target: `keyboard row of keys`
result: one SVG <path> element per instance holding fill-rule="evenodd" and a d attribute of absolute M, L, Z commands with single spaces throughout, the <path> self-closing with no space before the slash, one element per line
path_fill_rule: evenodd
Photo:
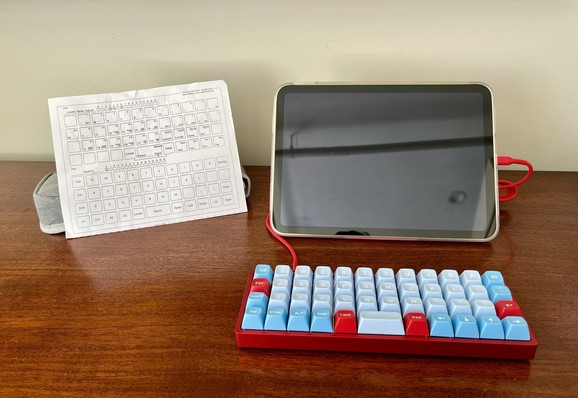
<path fill-rule="evenodd" d="M 444 270 L 438 274 L 433 269 L 425 269 L 416 274 L 413 269 L 400 269 L 396 274 L 391 268 L 381 268 L 374 274 L 370 268 L 358 268 L 354 273 L 349 267 L 338 267 L 334 274 L 329 267 L 317 267 L 314 272 L 307 266 L 298 266 L 294 272 L 286 265 L 277 266 L 274 273 L 269 265 L 261 264 L 256 267 L 250 293 L 248 297 L 242 327 L 248 330 L 273 330 L 277 331 L 375 334 L 519 340 L 530 340 L 529 328 L 502 277 L 498 271 L 488 271 L 482 275 L 471 269 L 458 274 L 455 270 Z"/>

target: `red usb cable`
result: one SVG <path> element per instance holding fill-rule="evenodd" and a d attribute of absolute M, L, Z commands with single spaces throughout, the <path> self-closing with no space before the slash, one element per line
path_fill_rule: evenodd
<path fill-rule="evenodd" d="M 533 168 L 529 161 L 519 159 L 515 159 L 510 157 L 504 156 L 498 156 L 498 166 L 508 166 L 514 164 L 522 165 L 526 166 L 528 170 L 525 176 L 519 180 L 515 182 L 511 182 L 506 180 L 498 180 L 498 187 L 500 191 L 506 191 L 499 194 L 499 201 L 502 202 L 510 201 L 516 197 L 518 193 L 518 186 L 522 184 L 528 180 L 531 176 L 533 172 Z"/>
<path fill-rule="evenodd" d="M 271 234 L 285 246 L 290 252 L 291 253 L 293 262 L 292 263 L 292 268 L 294 272 L 296 268 L 299 263 L 297 257 L 297 255 L 293 247 L 282 237 L 276 233 L 273 229 L 271 225 L 271 216 L 272 215 L 268 214 L 266 220 L 266 224 L 267 228 Z"/>

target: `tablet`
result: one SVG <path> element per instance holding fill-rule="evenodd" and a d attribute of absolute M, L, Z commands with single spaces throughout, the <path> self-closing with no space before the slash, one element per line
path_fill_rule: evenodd
<path fill-rule="evenodd" d="M 317 84 L 289 84 L 281 87 L 276 94 L 274 114 L 271 189 L 271 220 L 273 228 L 282 236 L 337 237 L 387 239 L 489 241 L 498 233 L 498 212 L 492 93 L 488 86 L 479 83 L 437 84 Z"/>

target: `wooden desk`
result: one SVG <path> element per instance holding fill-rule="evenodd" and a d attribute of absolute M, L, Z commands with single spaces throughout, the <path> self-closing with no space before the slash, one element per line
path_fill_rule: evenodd
<path fill-rule="evenodd" d="M 534 361 L 480 360 L 350 353 L 244 350 L 235 347 L 234 327 L 247 277 L 256 263 L 290 263 L 287 251 L 268 235 L 264 223 L 268 208 L 268 167 L 247 167 L 253 186 L 247 214 L 71 240 L 41 233 L 32 199 L 33 187 L 55 165 L 47 162 L 0 162 L 0 396 L 83 396 L 137 397 L 154 396 L 216 396 L 237 397 L 262 396 L 397 396 L 578 396 L 577 334 L 578 238 L 578 173 L 536 173 L 515 201 L 501 205 L 502 232 L 489 244 L 385 242 L 291 239 L 303 263 L 378 267 L 451 268 L 499 269 L 504 273 L 540 344 Z M 518 173 L 504 173 L 515 179 Z"/>

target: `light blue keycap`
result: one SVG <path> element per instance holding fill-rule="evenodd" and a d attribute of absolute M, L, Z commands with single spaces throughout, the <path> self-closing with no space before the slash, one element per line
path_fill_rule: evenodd
<path fill-rule="evenodd" d="M 309 280 L 305 279 L 299 279 L 297 278 L 294 280 L 292 292 L 294 295 L 295 293 L 310 294 L 311 292 L 311 283 Z"/>
<path fill-rule="evenodd" d="M 401 300 L 405 299 L 403 298 L 411 297 L 415 297 L 420 298 L 420 295 L 418 285 L 415 283 L 403 283 L 398 287 L 400 301 Z"/>
<path fill-rule="evenodd" d="M 335 296 L 340 295 L 354 295 L 353 284 L 351 281 L 339 281 L 335 283 L 335 290 L 334 294 Z"/>
<path fill-rule="evenodd" d="M 310 332 L 320 332 L 331 333 L 333 332 L 332 319 L 332 315 L 330 310 L 315 310 L 312 314 L 311 321 L 311 325 Z"/>
<path fill-rule="evenodd" d="M 327 294 L 331 295 L 332 293 L 332 288 L 333 286 L 331 281 L 327 279 L 319 279 L 315 278 L 313 290 L 314 295 L 315 294 Z"/>
<path fill-rule="evenodd" d="M 375 295 L 376 290 L 375 286 L 373 282 L 362 282 L 364 281 L 360 282 L 356 285 L 356 294 L 359 295 Z"/>
<path fill-rule="evenodd" d="M 264 326 L 264 321 L 266 312 L 264 308 L 258 307 L 247 307 L 243 319 L 241 328 L 248 330 L 263 330 Z"/>
<path fill-rule="evenodd" d="M 333 279 L 333 274 L 330 267 L 326 266 L 319 266 L 315 269 L 314 276 L 314 281 L 318 281 L 325 280 L 330 282 L 328 283 L 332 283 Z"/>
<path fill-rule="evenodd" d="M 310 329 L 310 313 L 308 309 L 300 308 L 294 309 L 292 308 L 289 315 L 287 326 L 287 331 L 299 331 L 308 332 Z"/>
<path fill-rule="evenodd" d="M 352 271 L 350 267 L 338 267 L 335 272 L 334 277 L 335 284 L 336 283 L 340 281 L 348 281 L 353 283 L 353 275 Z"/>
<path fill-rule="evenodd" d="M 490 286 L 499 285 L 504 285 L 504 280 L 502 274 L 498 271 L 486 271 L 482 276 L 481 280 L 486 289 L 489 289 Z"/>
<path fill-rule="evenodd" d="M 383 282 L 391 283 L 395 283 L 395 275 L 393 269 L 389 268 L 379 268 L 375 275 L 375 279 L 376 285 L 378 285 Z"/>
<path fill-rule="evenodd" d="M 399 301 L 397 297 L 398 296 L 393 297 L 389 296 L 382 296 L 379 300 L 379 309 L 380 311 L 391 312 L 396 312 L 401 313 L 401 310 Z"/>
<path fill-rule="evenodd" d="M 399 286 L 404 283 L 417 283 L 415 272 L 413 269 L 406 268 L 402 268 L 397 272 L 396 277 L 396 282 L 398 286 Z"/>
<path fill-rule="evenodd" d="M 359 267 L 356 271 L 354 276 L 355 278 L 355 282 L 356 286 L 360 284 L 362 282 L 368 282 L 374 286 L 374 278 L 372 269 L 368 267 Z"/>
<path fill-rule="evenodd" d="M 394 282 L 382 282 L 378 284 L 377 291 L 377 296 L 380 301 L 382 297 L 393 297 L 398 298 L 397 288 Z"/>
<path fill-rule="evenodd" d="M 426 283 L 438 283 L 437 274 L 434 269 L 424 269 L 420 270 L 417 276 L 417 282 L 419 286 L 421 286 Z"/>
<path fill-rule="evenodd" d="M 476 300 L 479 299 L 489 300 L 489 296 L 486 288 L 482 285 L 477 285 L 473 284 L 475 285 L 470 285 L 465 288 L 465 290 L 466 298 L 470 301 Z"/>
<path fill-rule="evenodd" d="M 291 298 L 290 305 L 291 309 L 301 308 L 309 310 L 311 302 L 311 299 L 309 294 L 299 293 L 294 293 L 296 292 L 292 293 Z"/>
<path fill-rule="evenodd" d="M 286 331 L 287 329 L 287 320 L 288 314 L 286 308 L 274 307 L 268 309 L 265 321 L 264 328 L 265 330 Z"/>
<path fill-rule="evenodd" d="M 491 315 L 496 316 L 496 312 L 494 304 L 490 300 L 485 300 L 479 299 L 481 300 L 475 300 L 471 302 L 472 313 L 476 318 L 482 315 Z"/>
<path fill-rule="evenodd" d="M 448 312 L 452 318 L 455 314 L 466 314 L 472 316 L 472 312 L 470 303 L 464 299 L 452 299 L 447 302 Z"/>
<path fill-rule="evenodd" d="M 295 280 L 300 279 L 305 279 L 312 283 L 313 277 L 313 273 L 310 267 L 306 265 L 298 265 L 295 270 L 294 274 L 294 278 Z"/>
<path fill-rule="evenodd" d="M 479 332 L 476 319 L 470 314 L 458 313 L 451 317 L 454 331 L 455 337 L 460 338 L 466 338 L 479 339 Z"/>
<path fill-rule="evenodd" d="M 357 308 L 357 314 L 361 311 L 378 311 L 377 302 L 375 295 L 360 295 L 362 296 L 357 296 L 357 302 L 356 300 Z"/>
<path fill-rule="evenodd" d="M 443 299 L 439 298 L 429 298 L 424 301 L 424 307 L 426 315 L 426 316 L 430 316 L 431 314 L 440 313 L 448 313 L 446 302 Z"/>
<path fill-rule="evenodd" d="M 447 284 L 458 284 L 460 283 L 459 278 L 459 274 L 456 272 L 458 271 L 446 269 L 441 272 L 438 276 L 438 281 L 440 285 L 442 288 Z"/>
<path fill-rule="evenodd" d="M 453 326 L 451 319 L 447 313 L 433 313 L 427 318 L 429 326 L 430 336 L 435 337 L 454 337 Z"/>
<path fill-rule="evenodd" d="M 482 339 L 492 339 L 503 340 L 505 336 L 504 335 L 504 328 L 500 319 L 495 315 L 484 314 L 477 317 L 477 321 L 481 340 Z"/>
<path fill-rule="evenodd" d="M 271 283 L 273 279 L 273 271 L 270 265 L 266 264 L 258 264 L 255 269 L 254 278 L 262 278 L 266 279 Z"/>
<path fill-rule="evenodd" d="M 508 340 L 530 341 L 530 334 L 528 325 L 524 318 L 517 316 L 509 316 L 502 319 L 502 323 L 504 328 L 505 339 Z"/>
<path fill-rule="evenodd" d="M 421 313 L 425 314 L 423 303 L 421 299 L 416 297 L 407 297 L 400 301 L 403 317 L 409 313 Z"/>
<path fill-rule="evenodd" d="M 275 268 L 274 279 L 281 278 L 288 279 L 291 285 L 293 278 L 293 271 L 291 267 L 287 265 L 277 265 Z"/>
<path fill-rule="evenodd" d="M 338 311 L 345 310 L 351 311 L 355 312 L 355 302 L 353 296 L 354 295 L 349 295 L 345 294 L 343 295 L 339 295 L 335 296 L 334 307 L 334 313 Z"/>
<path fill-rule="evenodd" d="M 253 292 L 249 294 L 246 305 L 246 308 L 254 307 L 258 307 L 264 309 L 262 310 L 266 310 L 268 305 L 268 300 L 269 300 L 268 296 L 264 293 L 260 292 Z"/>
<path fill-rule="evenodd" d="M 332 308 L 332 299 L 331 295 L 327 294 L 316 294 L 313 296 L 312 311 L 321 310 L 326 310 L 330 312 L 331 312 Z"/>
<path fill-rule="evenodd" d="M 464 289 L 461 285 L 457 284 L 448 283 L 442 288 L 442 292 L 445 300 L 447 301 L 453 299 L 466 299 L 466 295 L 465 294 Z"/>
<path fill-rule="evenodd" d="M 288 295 L 289 296 L 291 292 L 291 283 L 289 279 L 285 277 L 279 277 L 275 276 L 273 281 L 271 290 L 271 294 L 276 293 L 284 293 Z"/>
<path fill-rule="evenodd" d="M 495 304 L 496 303 L 503 300 L 512 300 L 512 296 L 510 291 L 508 287 L 503 285 L 493 285 L 488 288 L 488 292 L 490 300 Z"/>
<path fill-rule="evenodd" d="M 420 290 L 421 296 L 423 300 L 425 300 L 429 298 L 443 298 L 443 296 L 442 291 L 440 286 L 437 282 L 435 283 L 426 283 L 422 285 L 421 284 Z"/>
<path fill-rule="evenodd" d="M 269 302 L 268 308 L 282 308 L 288 311 L 289 305 L 289 295 L 288 295 L 284 293 L 272 293 Z"/>
<path fill-rule="evenodd" d="M 482 285 L 481 277 L 478 271 L 474 270 L 464 270 L 460 275 L 460 281 L 461 285 L 465 288 L 468 286 L 473 285 Z"/>

